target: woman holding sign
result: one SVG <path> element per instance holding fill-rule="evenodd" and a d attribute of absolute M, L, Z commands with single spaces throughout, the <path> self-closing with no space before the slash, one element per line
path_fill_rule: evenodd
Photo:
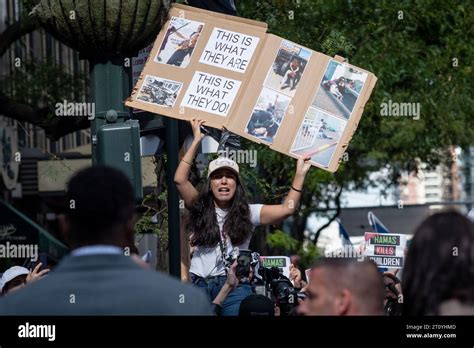
<path fill-rule="evenodd" d="M 190 121 L 193 130 L 194 140 L 178 166 L 174 179 L 180 194 L 190 212 L 187 228 L 190 238 L 192 256 L 189 270 L 192 282 L 197 286 L 206 289 L 211 302 L 219 292 L 226 280 L 226 266 L 234 248 L 248 249 L 254 227 L 260 224 L 274 224 L 280 222 L 294 213 L 299 203 L 305 177 L 310 167 L 306 160 L 298 159 L 296 173 L 288 194 L 283 203 L 278 205 L 249 204 L 245 196 L 245 191 L 239 176 L 239 167 L 233 160 L 221 157 L 209 163 L 208 183 L 200 194 L 188 179 L 194 157 L 201 141 L 204 136 L 201 132 L 200 128 L 204 121 L 194 119 Z M 222 315 L 238 315 L 240 302 L 252 292 L 249 284 L 240 284 L 237 288 L 231 292 L 222 305 Z"/>

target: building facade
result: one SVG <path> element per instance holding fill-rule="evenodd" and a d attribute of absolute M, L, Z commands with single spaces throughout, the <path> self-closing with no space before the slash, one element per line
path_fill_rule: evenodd
<path fill-rule="evenodd" d="M 15 87 L 11 78 L 15 73 L 16 69 L 23 69 L 31 64 L 40 65 L 57 65 L 62 66 L 65 73 L 75 76 L 88 76 L 88 60 L 80 60 L 77 52 L 60 43 L 43 30 L 39 29 L 22 37 L 11 45 L 8 50 L 0 59 L 0 79 L 2 83 L 2 90 L 8 95 L 15 95 Z M 18 144 L 20 149 L 36 149 L 42 153 L 50 156 L 90 143 L 90 130 L 83 130 L 69 134 L 56 141 L 51 141 L 47 138 L 44 130 L 31 124 L 7 118 L 0 115 L 2 123 L 15 128 L 18 133 Z M 0 32 L 4 31 L 8 26 L 22 19 L 25 14 L 21 0 L 1 0 L 0 5 Z M 84 83 L 82 94 L 84 99 L 87 95 L 88 90 L 87 83 Z M 82 102 L 86 100 L 78 100 L 76 102 Z M 30 82 L 34 85 L 34 79 Z"/>

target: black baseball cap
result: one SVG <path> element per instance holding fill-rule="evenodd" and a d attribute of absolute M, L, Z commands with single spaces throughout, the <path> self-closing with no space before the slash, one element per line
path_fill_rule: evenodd
<path fill-rule="evenodd" d="M 252 294 L 247 297 L 241 302 L 239 310 L 239 316 L 275 316 L 274 302 L 267 297 L 263 295 L 257 294 Z"/>

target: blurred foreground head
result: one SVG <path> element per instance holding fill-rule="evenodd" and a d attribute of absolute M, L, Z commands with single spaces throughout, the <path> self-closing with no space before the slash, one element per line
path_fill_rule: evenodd
<path fill-rule="evenodd" d="M 3 296 L 8 293 L 14 292 L 24 287 L 26 283 L 26 279 L 29 272 L 27 268 L 19 266 L 13 266 L 5 271 L 2 276 L 0 280 L 0 292 Z"/>
<path fill-rule="evenodd" d="M 454 211 L 448 211 L 435 214 L 427 218 L 416 230 L 407 254 L 402 281 L 404 300 L 403 314 L 410 315 L 463 314 L 451 312 L 441 311 L 439 307 L 453 301 L 458 305 L 451 307 L 460 309 L 467 306 L 474 310 L 474 225 L 468 218 Z"/>
<path fill-rule="evenodd" d="M 82 246 L 102 244 L 123 247 L 133 244 L 134 206 L 134 196 L 133 189 L 129 180 L 123 173 L 113 168 L 102 166 L 94 166 L 80 171 L 71 178 L 67 187 L 67 205 L 65 215 L 60 222 L 65 238 L 70 244 L 72 248 L 77 248 Z"/>
<path fill-rule="evenodd" d="M 267 297 L 263 295 L 257 294 L 253 294 L 246 297 L 241 303 L 239 309 L 239 316 L 275 316 L 275 306 L 274 302 Z"/>
<path fill-rule="evenodd" d="M 325 258 L 317 261 L 311 271 L 310 280 L 307 290 L 307 297 L 298 309 L 299 313 L 305 315 L 334 315 L 338 316 L 349 315 L 383 315 L 384 285 L 382 277 L 374 263 L 366 260 L 361 262 L 356 259 L 340 258 Z"/>

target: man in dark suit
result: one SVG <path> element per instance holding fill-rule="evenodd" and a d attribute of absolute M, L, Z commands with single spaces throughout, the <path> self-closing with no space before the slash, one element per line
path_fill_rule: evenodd
<path fill-rule="evenodd" d="M 141 267 L 128 255 L 129 246 L 133 245 L 134 207 L 134 196 L 132 187 L 127 177 L 117 170 L 107 167 L 95 166 L 78 172 L 68 183 L 67 210 L 60 220 L 61 229 L 73 250 L 47 277 L 24 288 L 15 293 L 9 294 L 0 299 L 0 315 L 211 315 L 211 309 L 209 301 L 203 292 L 191 285 L 185 284 L 167 275 Z"/>

